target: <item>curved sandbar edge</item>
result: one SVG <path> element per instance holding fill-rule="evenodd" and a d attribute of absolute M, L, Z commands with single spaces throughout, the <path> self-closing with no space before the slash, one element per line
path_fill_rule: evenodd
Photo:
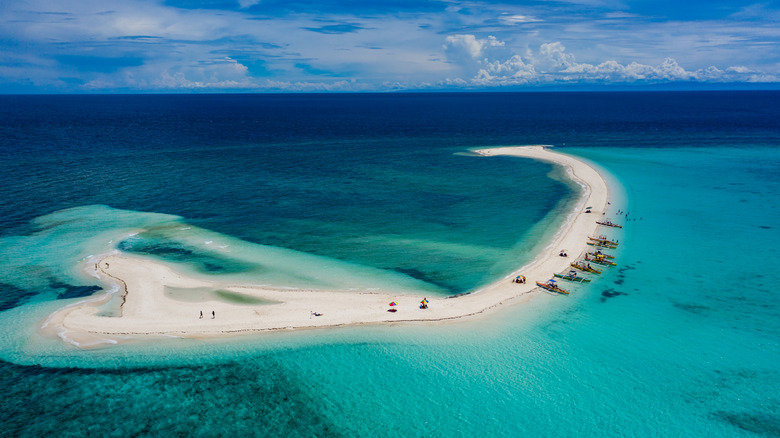
<path fill-rule="evenodd" d="M 543 251 L 532 261 L 506 277 L 471 293 L 454 297 L 426 297 L 429 302 L 427 310 L 418 308 L 424 295 L 371 292 L 275 289 L 250 285 L 223 283 L 185 276 L 167 265 L 144 258 L 119 253 L 102 258 L 94 264 L 94 272 L 108 288 L 118 288 L 123 300 L 120 316 L 99 316 L 97 307 L 107 300 L 108 294 L 77 302 L 55 312 L 42 325 L 42 331 L 84 348 L 113 344 L 129 339 L 160 336 L 189 337 L 208 337 L 280 330 L 323 328 L 362 324 L 450 321 L 481 314 L 504 305 L 530 299 L 538 289 L 534 282 L 548 280 L 553 273 L 566 271 L 574 257 L 560 257 L 557 250 L 565 247 L 572 256 L 586 251 L 587 236 L 594 235 L 599 227 L 595 222 L 608 207 L 608 186 L 602 175 L 588 164 L 574 157 L 553 151 L 543 146 L 520 146 L 484 149 L 472 151 L 483 156 L 507 155 L 551 162 L 563 166 L 570 178 L 582 187 L 581 195 L 561 227 Z M 178 289 L 211 290 L 246 298 L 245 302 L 239 304 L 219 299 L 192 302 L 171 297 L 170 291 Z M 527 278 L 527 284 L 514 283 L 509 280 L 520 274 Z M 388 312 L 388 302 L 398 302 L 397 313 Z M 585 213 L 585 206 L 592 206 L 591 214 Z"/>

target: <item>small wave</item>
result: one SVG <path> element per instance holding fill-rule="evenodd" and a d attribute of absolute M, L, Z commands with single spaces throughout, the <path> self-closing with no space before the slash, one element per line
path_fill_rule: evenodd
<path fill-rule="evenodd" d="M 113 345 L 117 345 L 118 341 L 114 339 L 101 338 L 91 342 L 79 342 L 72 338 L 67 335 L 68 330 L 64 329 L 58 332 L 58 337 L 64 342 L 75 346 L 79 348 L 88 347 L 92 347 L 106 344 Z"/>

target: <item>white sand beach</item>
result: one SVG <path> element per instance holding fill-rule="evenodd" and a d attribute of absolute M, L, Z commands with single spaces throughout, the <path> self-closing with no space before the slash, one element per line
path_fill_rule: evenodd
<path fill-rule="evenodd" d="M 84 347 L 156 335 L 190 337 L 206 337 L 266 331 L 334 327 L 346 325 L 446 321 L 482 314 L 503 305 L 525 301 L 540 293 L 547 293 L 535 286 L 535 281 L 546 281 L 554 273 L 568 271 L 570 262 L 586 249 L 587 236 L 596 235 L 599 227 L 596 223 L 608 205 L 608 188 L 605 179 L 592 167 L 579 159 L 539 146 L 489 148 L 475 151 L 483 156 L 510 155 L 552 162 L 564 166 L 570 178 L 583 186 L 582 193 L 569 217 L 544 251 L 531 262 L 506 277 L 472 293 L 450 298 L 426 296 L 429 302 L 427 310 L 418 308 L 423 295 L 372 292 L 274 289 L 242 284 L 227 284 L 185 276 L 165 264 L 125 254 L 110 255 L 94 264 L 95 272 L 108 290 L 117 285 L 124 298 L 120 316 L 98 316 L 98 306 L 108 298 L 93 297 L 61 309 L 48 318 L 42 331 L 59 335 L 62 339 Z M 201 294 L 202 300 L 186 300 L 176 295 L 189 288 Z M 516 275 L 525 275 L 527 284 L 518 284 L 511 281 Z M 569 258 L 559 257 L 559 249 L 568 249 Z M 397 302 L 395 313 L 388 312 L 390 302 Z M 585 206 L 593 206 L 592 213 L 585 213 Z"/>

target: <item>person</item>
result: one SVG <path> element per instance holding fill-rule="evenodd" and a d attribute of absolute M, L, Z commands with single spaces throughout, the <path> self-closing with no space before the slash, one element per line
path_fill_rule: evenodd
<path fill-rule="evenodd" d="M 203 319 L 203 313 L 201 309 L 199 319 Z"/>
<path fill-rule="evenodd" d="M 215 319 L 215 311 L 212 311 L 212 319 Z"/>

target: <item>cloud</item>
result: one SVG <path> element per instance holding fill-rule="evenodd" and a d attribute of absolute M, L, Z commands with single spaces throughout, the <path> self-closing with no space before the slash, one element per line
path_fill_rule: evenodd
<path fill-rule="evenodd" d="M 521 5 L 499 0 L 394 0 L 388 3 L 329 0 L 302 3 L 279 0 L 127 0 L 107 3 L 103 0 L 3 0 L 0 7 L 0 93 L 23 86 L 40 91 L 151 91 L 167 89 L 266 90 L 270 80 L 282 85 L 272 90 L 301 91 L 419 89 L 434 87 L 485 87 L 516 84 L 693 81 L 714 81 L 775 82 L 778 72 L 777 44 L 780 30 L 776 25 L 777 7 L 770 2 L 729 8 L 719 20 L 673 21 L 634 5 L 618 5 L 619 0 L 577 0 L 525 2 Z"/>
<path fill-rule="evenodd" d="M 542 21 L 532 17 L 524 15 L 516 14 L 514 15 L 503 15 L 499 17 L 499 21 L 507 25 L 514 25 L 524 23 L 529 23 Z"/>
<path fill-rule="evenodd" d="M 261 2 L 261 0 L 238 0 L 238 2 L 241 8 L 248 8 L 257 4 Z"/>
<path fill-rule="evenodd" d="M 634 62 L 623 64 L 614 60 L 606 60 L 596 64 L 577 62 L 574 54 L 568 52 L 561 42 L 542 43 L 537 51 L 528 50 L 524 55 L 513 53 L 501 58 L 493 58 L 485 49 L 489 47 L 505 47 L 504 43 L 493 37 L 479 39 L 472 35 L 448 36 L 445 41 L 445 51 L 450 62 L 458 64 L 465 70 L 476 68 L 476 73 L 468 79 L 457 78 L 444 80 L 444 84 L 456 86 L 467 84 L 473 87 L 494 87 L 530 84 L 592 83 L 629 83 L 700 82 L 777 82 L 779 78 L 775 75 L 754 71 L 744 66 L 731 66 L 723 70 L 713 66 L 707 68 L 690 71 L 681 66 L 675 59 L 668 57 L 655 66 Z"/>
<path fill-rule="evenodd" d="M 59 63 L 67 66 L 71 66 L 80 71 L 91 71 L 108 73 L 116 71 L 123 68 L 143 65 L 143 59 L 136 57 L 120 57 L 114 56 L 110 57 L 79 55 L 60 55 L 54 57 Z"/>
<path fill-rule="evenodd" d="M 504 47 L 505 43 L 496 39 L 493 35 L 485 39 L 478 39 L 473 35 L 454 35 L 446 37 L 444 48 L 449 55 L 457 59 L 467 59 L 478 60 L 488 55 L 487 50 L 493 48 Z"/>
<path fill-rule="evenodd" d="M 118 75 L 102 75 L 84 84 L 83 88 L 94 90 L 141 89 L 163 91 L 216 89 L 214 90 L 244 89 L 255 88 L 256 84 L 248 75 L 248 67 L 228 57 L 224 58 L 202 61 L 193 65 L 159 64 L 146 65 L 133 69 L 125 69 Z"/>
<path fill-rule="evenodd" d="M 302 28 L 309 31 L 316 32 L 326 34 L 340 34 L 356 32 L 364 28 L 360 25 L 348 23 L 344 23 L 342 24 L 326 25 L 318 27 L 304 27 Z"/>

